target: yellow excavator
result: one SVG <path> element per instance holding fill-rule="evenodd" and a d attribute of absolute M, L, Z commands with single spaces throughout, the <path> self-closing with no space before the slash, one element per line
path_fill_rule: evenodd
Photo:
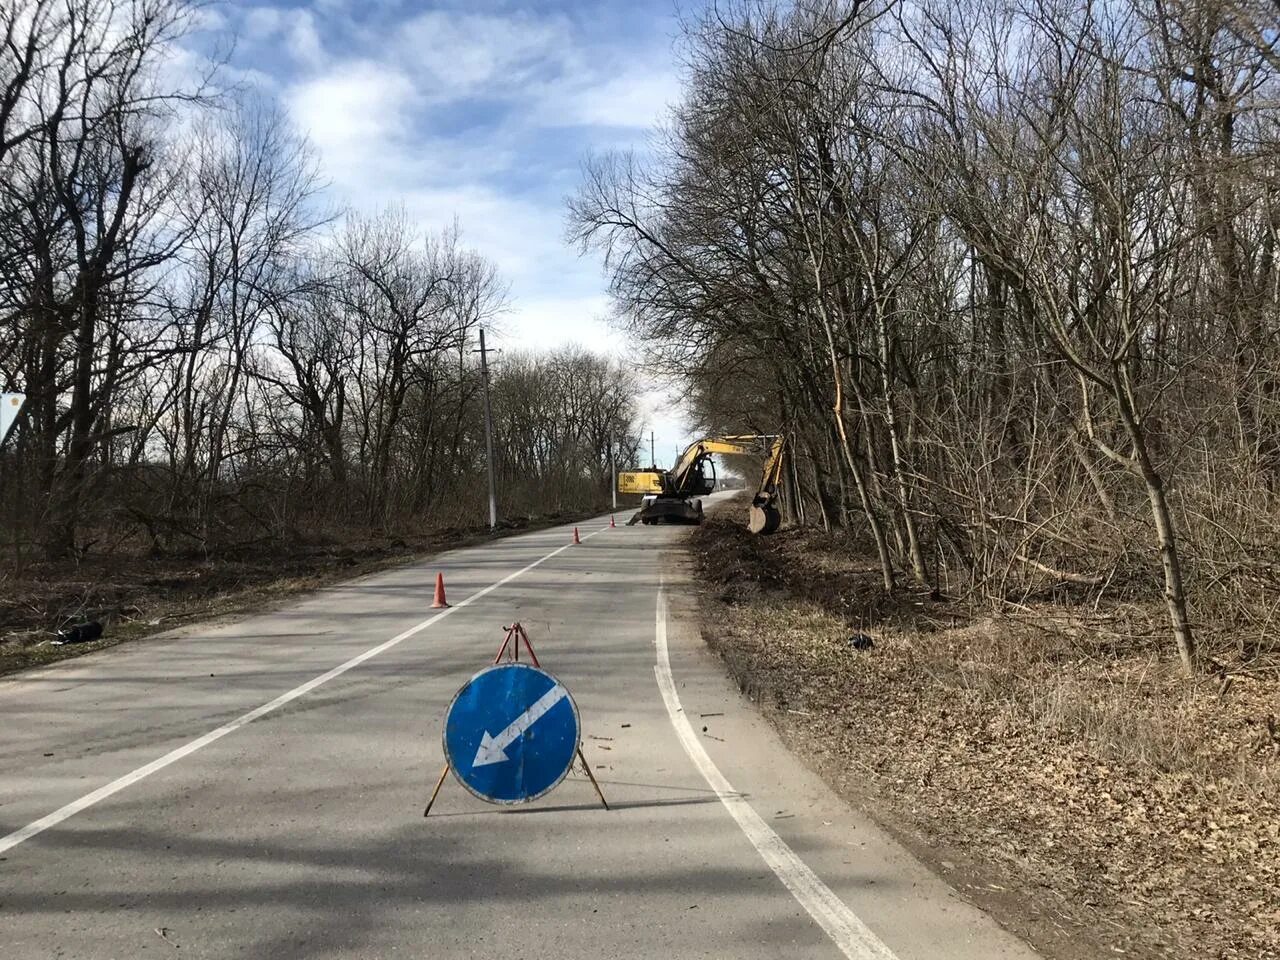
<path fill-rule="evenodd" d="M 709 494 L 715 489 L 716 479 L 713 454 L 764 456 L 765 460 L 761 483 L 752 500 L 748 526 L 753 534 L 771 534 L 778 529 L 782 518 L 776 504 L 782 473 L 785 438 L 780 435 L 733 435 L 703 438 L 688 446 L 670 471 L 655 468 L 618 473 L 618 492 L 625 494 L 641 494 L 644 498 L 641 508 L 628 523 L 656 524 L 664 520 L 676 523 L 700 524 L 703 518 L 701 496 Z"/>

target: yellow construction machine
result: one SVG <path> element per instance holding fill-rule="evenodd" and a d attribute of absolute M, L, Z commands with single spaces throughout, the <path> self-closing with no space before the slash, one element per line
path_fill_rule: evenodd
<path fill-rule="evenodd" d="M 662 521 L 697 524 L 703 520 L 701 497 L 715 490 L 716 479 L 713 454 L 764 456 L 764 464 L 762 480 L 750 506 L 749 529 L 755 534 L 770 534 L 778 529 L 781 519 L 776 503 L 782 472 L 785 438 L 780 435 L 736 435 L 704 438 L 688 446 L 670 471 L 656 468 L 618 473 L 618 492 L 625 494 L 641 494 L 644 498 L 641 508 L 628 523 L 656 524 Z"/>

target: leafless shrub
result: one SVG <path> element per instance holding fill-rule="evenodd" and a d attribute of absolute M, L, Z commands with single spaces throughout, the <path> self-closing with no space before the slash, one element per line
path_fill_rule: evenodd
<path fill-rule="evenodd" d="M 70 559 L 123 546 L 192 550 L 320 535 L 353 523 L 381 530 L 473 523 L 483 516 L 484 449 L 476 333 L 500 319 L 507 291 L 492 262 L 464 245 L 457 224 L 425 233 L 398 210 L 335 216 L 324 205 L 320 174 L 309 147 L 277 107 L 250 92 L 218 92 L 210 76 L 179 89 L 166 67 L 199 8 L 185 0 L 17 0 L 0 10 L 0 387 L 28 394 L 27 414 L 0 458 L 0 542 L 16 560 Z M 630 460 L 636 445 L 634 377 L 617 364 L 577 350 L 498 363 L 493 388 L 501 416 L 499 482 L 504 514 L 579 509 L 605 501 L 611 459 Z"/>
<path fill-rule="evenodd" d="M 1280 454 L 1275 336 L 1280 319 L 1280 71 L 1265 3 L 1237 0 L 1192 4 L 1130 0 L 1117 6 L 978 0 L 868 5 L 851 19 L 848 4 L 743 0 L 688 28 L 686 100 L 663 133 L 661 157 L 650 168 L 623 156 L 593 160 L 571 208 L 574 237 L 602 253 L 628 330 L 651 345 L 654 363 L 687 382 L 708 428 L 788 430 L 799 461 L 788 484 L 795 521 L 866 530 L 888 592 L 909 580 L 1000 606 L 1048 598 L 1102 606 L 1109 601 L 1161 603 L 1182 667 L 1191 673 L 1223 655 L 1250 661 L 1271 651 L 1272 573 Z"/>

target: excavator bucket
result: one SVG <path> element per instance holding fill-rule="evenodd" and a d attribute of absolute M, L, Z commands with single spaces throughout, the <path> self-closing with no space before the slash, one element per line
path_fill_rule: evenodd
<path fill-rule="evenodd" d="M 749 531 L 754 534 L 767 535 L 776 532 L 781 522 L 781 515 L 777 507 L 770 503 L 766 503 L 762 505 L 752 504 L 749 510 Z"/>

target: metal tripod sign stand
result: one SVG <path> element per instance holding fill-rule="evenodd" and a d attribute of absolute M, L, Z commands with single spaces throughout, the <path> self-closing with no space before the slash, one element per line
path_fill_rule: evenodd
<path fill-rule="evenodd" d="M 442 740 L 447 761 L 424 812 L 427 817 L 450 771 L 466 790 L 486 802 L 505 804 L 527 803 L 551 792 L 579 760 L 606 811 L 609 807 L 581 749 L 581 727 L 577 708 L 567 688 L 541 667 L 523 626 L 517 622 L 506 628 L 507 634 L 491 666 L 473 676 L 455 695 L 447 710 Z M 520 660 L 521 643 L 528 654 L 528 663 Z"/>

